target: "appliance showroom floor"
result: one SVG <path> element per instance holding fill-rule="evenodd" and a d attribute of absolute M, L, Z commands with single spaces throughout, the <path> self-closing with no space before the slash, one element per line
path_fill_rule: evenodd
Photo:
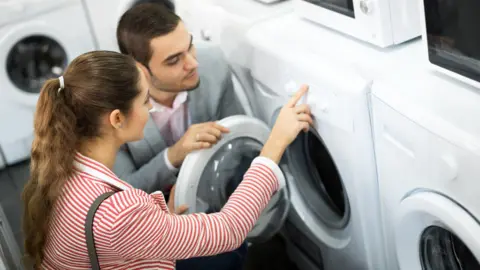
<path fill-rule="evenodd" d="M 20 196 L 21 191 L 29 176 L 29 162 L 27 161 L 0 171 L 0 204 L 6 215 L 18 244 L 22 246 L 23 240 L 21 232 L 21 217 L 22 209 Z M 296 270 L 296 268 L 287 258 L 283 242 L 280 237 L 275 237 L 268 242 L 263 244 L 250 246 L 245 269 L 246 270 L 268 269 L 273 270 Z"/>

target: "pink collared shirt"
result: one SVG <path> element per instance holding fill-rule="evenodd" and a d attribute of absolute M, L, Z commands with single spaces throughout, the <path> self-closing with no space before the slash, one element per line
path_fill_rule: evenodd
<path fill-rule="evenodd" d="M 183 136 L 187 129 L 189 124 L 189 118 L 188 107 L 186 102 L 188 96 L 187 92 L 181 92 L 176 97 L 171 108 L 161 105 L 151 98 L 150 101 L 154 110 L 151 112 L 151 116 L 166 144 L 169 147 L 176 143 Z M 173 166 L 168 159 L 167 154 L 168 150 L 164 152 L 165 161 L 169 169 L 173 172 L 177 172 L 179 170 Z"/>

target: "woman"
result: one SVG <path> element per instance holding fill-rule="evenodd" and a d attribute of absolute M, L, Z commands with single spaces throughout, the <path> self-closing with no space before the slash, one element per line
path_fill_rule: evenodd
<path fill-rule="evenodd" d="M 26 255 L 37 268 L 48 269 L 90 269 L 90 264 L 84 231 L 87 212 L 98 196 L 111 191 L 116 192 L 103 202 L 96 212 L 93 227 L 96 251 L 102 269 L 174 269 L 176 260 L 218 254 L 232 250 L 240 246 L 281 181 L 285 181 L 277 165 L 286 148 L 302 129 L 306 131 L 312 122 L 308 106 L 294 106 L 306 90 L 306 86 L 282 109 L 277 122 L 259 157 L 254 160 L 241 183 L 220 212 L 212 214 L 177 215 L 170 212 L 163 196 L 160 192 L 149 194 L 133 188 L 115 176 L 111 170 L 119 147 L 127 142 L 141 139 L 150 108 L 147 80 L 141 70 L 130 57 L 113 52 L 95 51 L 78 56 L 66 70 L 64 76 L 46 82 L 39 97 L 34 124 L 35 137 L 32 148 L 31 163 L 31 178 L 26 185 L 22 196 L 25 203 L 24 220 L 25 246 Z"/>

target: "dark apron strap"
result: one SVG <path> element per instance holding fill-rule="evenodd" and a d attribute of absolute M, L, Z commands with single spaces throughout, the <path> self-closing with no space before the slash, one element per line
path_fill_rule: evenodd
<path fill-rule="evenodd" d="M 104 200 L 105 200 L 116 192 L 108 192 L 99 196 L 92 204 L 88 212 L 85 224 L 85 232 L 88 251 L 90 261 L 92 270 L 100 270 L 100 268 L 96 251 L 93 232 L 93 223 L 95 214 L 98 208 Z"/>

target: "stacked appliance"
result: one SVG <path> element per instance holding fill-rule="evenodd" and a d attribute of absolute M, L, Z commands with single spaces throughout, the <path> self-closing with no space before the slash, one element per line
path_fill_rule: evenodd
<path fill-rule="evenodd" d="M 39 93 L 44 81 L 61 75 L 69 62 L 78 55 L 91 50 L 95 48 L 84 9 L 80 0 L 52 0 L 38 1 L 30 0 L 16 1 L 10 0 L 0 2 L 0 60 L 1 64 L 0 73 L 0 127 L 0 168 L 27 159 L 30 155 L 30 150 L 33 137 L 33 119 L 35 108 Z"/>
<path fill-rule="evenodd" d="M 423 269 L 480 269 L 480 218 L 478 197 L 475 193 L 476 183 L 473 179 L 478 178 L 479 140 L 480 128 L 475 116 L 479 115 L 480 62 L 479 45 L 480 35 L 474 26 L 478 24 L 480 7 L 478 1 L 455 1 L 421 0 L 421 19 L 423 34 L 421 54 L 410 56 L 410 68 L 414 71 L 402 70 L 374 83 L 372 98 L 373 121 L 380 190 L 382 197 L 383 219 L 388 259 L 392 262 L 390 269 L 418 270 Z"/>
<path fill-rule="evenodd" d="M 480 204 L 477 179 L 480 175 L 479 165 L 480 159 L 480 124 L 475 120 L 480 114 L 478 89 L 424 70 L 414 73 L 399 73 L 374 83 L 372 97 L 373 122 L 380 191 L 382 196 L 383 219 L 390 261 L 394 263 L 387 269 L 419 270 L 424 269 L 480 269 Z"/>

